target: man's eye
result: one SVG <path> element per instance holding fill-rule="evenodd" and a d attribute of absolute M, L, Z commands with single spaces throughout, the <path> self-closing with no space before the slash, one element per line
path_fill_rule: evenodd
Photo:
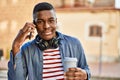
<path fill-rule="evenodd" d="M 49 20 L 50 23 L 54 23 L 56 21 L 54 20 Z"/>
<path fill-rule="evenodd" d="M 37 24 L 41 24 L 45 22 L 42 21 L 41 20 L 37 21 Z"/>

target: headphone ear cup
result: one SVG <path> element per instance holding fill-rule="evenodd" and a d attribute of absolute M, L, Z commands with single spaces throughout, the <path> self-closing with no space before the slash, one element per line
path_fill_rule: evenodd
<path fill-rule="evenodd" d="M 59 45 L 59 39 L 55 38 L 54 38 L 49 41 L 44 40 L 39 37 L 40 36 L 36 36 L 36 40 L 35 38 L 36 43 L 40 50 L 42 50 L 42 51 L 46 49 L 53 48 L 57 48 Z"/>
<path fill-rule="evenodd" d="M 59 40 L 56 38 L 54 38 L 49 41 L 49 45 L 53 48 L 57 48 L 59 45 Z"/>
<path fill-rule="evenodd" d="M 44 45 L 44 47 L 46 50 L 49 46 L 49 43 L 48 42 L 43 40 L 42 45 Z"/>
<path fill-rule="evenodd" d="M 37 42 L 37 44 L 41 51 L 42 49 L 42 51 L 48 48 L 49 47 L 49 43 L 48 42 L 41 39 L 41 41 L 40 39 L 38 44 Z"/>

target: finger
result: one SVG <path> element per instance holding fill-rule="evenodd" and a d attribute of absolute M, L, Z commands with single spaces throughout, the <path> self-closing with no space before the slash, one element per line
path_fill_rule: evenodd
<path fill-rule="evenodd" d="M 25 26 L 26 30 L 32 29 L 30 30 L 35 30 L 35 26 L 31 23 L 29 23 Z"/>
<path fill-rule="evenodd" d="M 29 27 L 29 23 L 27 21 L 22 29 L 23 32 L 26 32 L 27 31 Z"/>
<path fill-rule="evenodd" d="M 82 76 L 83 75 L 82 70 L 81 68 L 75 68 L 75 76 Z"/>
<path fill-rule="evenodd" d="M 68 76 L 74 76 L 74 72 L 68 71 L 68 73 L 67 71 L 65 75 Z"/>
<path fill-rule="evenodd" d="M 26 39 L 30 39 L 34 37 L 34 35 L 33 34 L 29 35 L 31 34 L 27 35 Z"/>
<path fill-rule="evenodd" d="M 80 68 L 76 68 L 75 75 L 76 77 L 80 77 L 82 80 L 87 79 L 87 75 L 86 71 Z"/>
<path fill-rule="evenodd" d="M 77 77 L 81 76 L 81 72 L 77 72 L 69 71 L 65 73 L 65 76 L 70 76 Z"/>
<path fill-rule="evenodd" d="M 64 76 L 66 76 L 66 72 L 65 71 Z"/>
<path fill-rule="evenodd" d="M 26 23 L 23 28 L 22 31 L 25 32 L 29 32 L 30 30 L 34 30 L 35 29 L 35 25 L 32 23 L 26 22 Z"/>
<path fill-rule="evenodd" d="M 85 79 L 81 79 L 78 75 L 78 77 L 74 77 L 74 80 L 83 80 Z"/>
<path fill-rule="evenodd" d="M 75 71 L 78 72 L 78 71 L 82 72 L 82 69 L 80 68 L 75 68 Z"/>
<path fill-rule="evenodd" d="M 71 71 L 75 72 L 76 70 L 76 68 L 69 68 L 68 71 Z"/>
<path fill-rule="evenodd" d="M 29 37 L 29 41 L 32 37 L 32 32 L 30 32 Z"/>
<path fill-rule="evenodd" d="M 35 33 L 34 30 L 31 30 L 29 34 L 28 32 L 29 39 L 33 38 Z M 28 37 L 27 36 L 27 38 L 28 38 Z"/>
<path fill-rule="evenodd" d="M 35 25 L 32 23 L 31 22 L 28 26 L 33 30 L 35 30 L 36 26 L 37 25 Z"/>
<path fill-rule="evenodd" d="M 66 77 L 65 80 L 74 80 L 76 78 L 72 77 Z"/>
<path fill-rule="evenodd" d="M 74 76 L 77 77 L 81 76 L 81 73 L 80 72 L 76 72 L 75 71 Z"/>

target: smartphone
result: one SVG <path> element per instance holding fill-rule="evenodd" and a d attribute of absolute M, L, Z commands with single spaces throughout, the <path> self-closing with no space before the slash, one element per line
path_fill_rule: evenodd
<path fill-rule="evenodd" d="M 29 40 L 31 40 L 32 34 L 32 32 L 30 32 L 29 36 Z"/>
<path fill-rule="evenodd" d="M 32 32 L 30 32 L 29 37 L 29 41 L 32 37 Z M 33 19 L 33 24 L 35 24 L 36 25 L 34 20 Z"/>

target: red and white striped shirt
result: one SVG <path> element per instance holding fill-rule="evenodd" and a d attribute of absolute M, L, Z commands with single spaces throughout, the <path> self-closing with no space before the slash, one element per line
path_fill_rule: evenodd
<path fill-rule="evenodd" d="M 64 80 L 64 74 L 63 67 L 60 54 L 59 48 L 55 48 L 57 49 L 48 49 L 44 51 L 43 56 L 43 80 Z"/>

